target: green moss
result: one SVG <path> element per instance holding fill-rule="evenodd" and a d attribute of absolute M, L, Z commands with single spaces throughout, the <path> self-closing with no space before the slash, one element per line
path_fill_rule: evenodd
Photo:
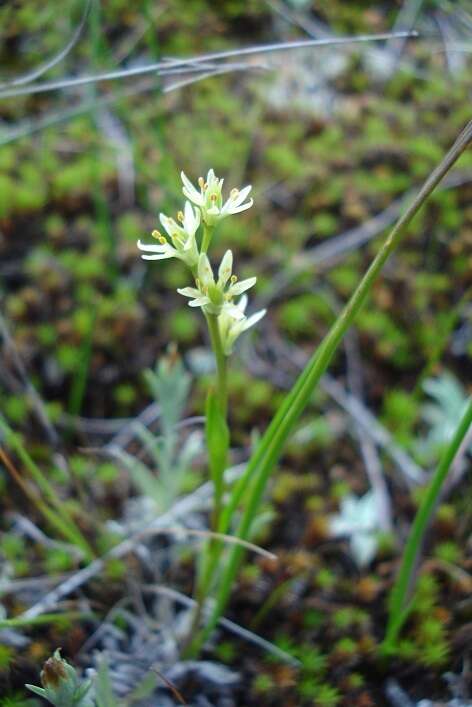
<path fill-rule="evenodd" d="M 187 343 L 192 342 L 196 338 L 199 328 L 198 321 L 192 313 L 186 309 L 181 309 L 175 311 L 170 321 L 169 328 L 171 338 L 178 342 Z"/>
<path fill-rule="evenodd" d="M 279 308 L 279 314 L 280 324 L 286 331 L 291 336 L 303 335 L 313 337 L 320 329 L 324 325 L 330 322 L 333 318 L 332 309 L 324 297 L 310 294 L 291 298 Z"/>
<path fill-rule="evenodd" d="M 12 423 L 19 424 L 25 422 L 28 415 L 29 409 L 28 401 L 25 396 L 11 395 L 2 400 L 3 409 L 6 416 Z"/>
<path fill-rule="evenodd" d="M 462 553 L 460 548 L 455 542 L 451 541 L 446 541 L 438 544 L 434 549 L 434 556 L 442 561 L 452 564 L 456 564 L 460 562 Z"/>
<path fill-rule="evenodd" d="M 351 493 L 351 488 L 348 482 L 343 480 L 334 482 L 330 489 L 330 497 L 334 500 L 338 501 Z"/>
<path fill-rule="evenodd" d="M 356 642 L 350 638 L 346 637 L 341 639 L 336 642 L 333 648 L 333 652 L 337 654 L 342 655 L 347 657 L 354 656 L 358 653 L 358 647 Z"/>
<path fill-rule="evenodd" d="M 24 555 L 26 550 L 24 539 L 18 535 L 15 535 L 11 533 L 4 533 L 0 539 L 0 549 L 3 555 L 9 560 L 14 560 Z"/>
<path fill-rule="evenodd" d="M 105 462 L 98 465 L 95 471 L 95 475 L 98 480 L 106 485 L 111 484 L 116 481 L 118 477 L 120 472 L 117 466 L 110 462 Z"/>
<path fill-rule="evenodd" d="M 304 628 L 308 630 L 312 629 L 316 629 L 320 627 L 324 624 L 326 618 L 323 612 L 317 609 L 306 609 L 303 614 L 303 622 Z"/>
<path fill-rule="evenodd" d="M 137 392 L 134 386 L 130 384 L 122 383 L 114 388 L 113 395 L 115 401 L 121 406 L 126 408 L 133 404 L 136 400 Z"/>
<path fill-rule="evenodd" d="M 125 577 L 128 570 L 125 562 L 119 559 L 115 558 L 111 558 L 106 561 L 105 570 L 105 575 L 108 579 L 113 580 L 121 580 Z"/>
<path fill-rule="evenodd" d="M 238 652 L 237 648 L 235 644 L 229 641 L 223 641 L 218 643 L 215 649 L 215 653 L 222 662 L 230 664 L 237 658 Z"/>
<path fill-rule="evenodd" d="M 12 648 L 4 644 L 0 644 L 0 671 L 6 670 L 15 656 L 14 652 Z"/>
<path fill-rule="evenodd" d="M 327 683 L 318 683 L 315 681 L 309 681 L 309 679 L 300 685 L 300 692 L 301 696 L 313 700 L 313 705 L 317 707 L 335 707 L 340 704 L 342 697 L 338 689 Z"/>
<path fill-rule="evenodd" d="M 453 504 L 449 503 L 442 503 L 438 508 L 436 514 L 437 520 L 440 522 L 450 523 L 452 524 L 456 521 L 457 517 L 457 513 L 455 508 Z"/>
<path fill-rule="evenodd" d="M 354 690 L 358 690 L 362 688 L 365 684 L 365 679 L 363 675 L 359 673 L 353 672 L 348 676 L 347 680 L 349 689 Z"/>
<path fill-rule="evenodd" d="M 252 683 L 252 688 L 255 693 L 261 695 L 265 695 L 271 693 L 276 687 L 273 678 L 269 674 L 265 673 L 261 673 L 256 675 Z"/>
<path fill-rule="evenodd" d="M 302 664 L 303 673 L 312 676 L 322 677 L 325 674 L 327 666 L 327 659 L 317 648 L 308 644 L 304 644 L 296 649 L 296 654 Z"/>
<path fill-rule="evenodd" d="M 52 574 L 60 573 L 69 571 L 73 566 L 73 558 L 70 553 L 61 549 L 53 548 L 55 549 L 49 549 L 46 555 L 45 564 L 47 571 Z"/>
<path fill-rule="evenodd" d="M 418 416 L 418 404 L 413 395 L 401 390 L 394 389 L 387 392 L 384 398 L 383 405 L 383 420 L 386 425 L 393 433 L 395 437 L 400 443 L 407 444 L 411 441 L 413 428 Z"/>
<path fill-rule="evenodd" d="M 347 606 L 333 611 L 332 619 L 333 625 L 338 629 L 343 631 L 357 625 L 362 625 L 369 621 L 369 615 L 364 611 L 355 607 Z"/>
<path fill-rule="evenodd" d="M 258 580 L 261 574 L 260 568 L 257 565 L 251 564 L 249 565 L 245 565 L 242 569 L 240 575 L 242 581 L 246 583 L 252 584 Z"/>
<path fill-rule="evenodd" d="M 316 586 L 323 590 L 331 590 L 335 586 L 336 582 L 336 576 L 334 572 L 327 568 L 321 568 L 316 574 L 314 581 Z"/>
<path fill-rule="evenodd" d="M 1 707 L 37 707 L 38 703 L 37 700 L 27 698 L 27 697 L 23 691 L 16 691 L 9 695 L 5 695 L 2 699 Z"/>

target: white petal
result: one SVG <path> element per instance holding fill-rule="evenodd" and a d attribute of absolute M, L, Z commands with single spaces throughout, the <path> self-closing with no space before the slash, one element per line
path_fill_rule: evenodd
<path fill-rule="evenodd" d="M 203 205 L 203 198 L 201 194 L 193 185 L 187 177 L 183 171 L 181 173 L 181 177 L 183 184 L 183 192 L 186 197 L 199 206 Z"/>
<path fill-rule="evenodd" d="M 228 289 L 228 293 L 231 297 L 239 295 L 246 291 L 255 285 L 257 279 L 256 277 L 253 277 L 237 282 Z"/>
<path fill-rule="evenodd" d="M 256 324 L 258 322 L 264 317 L 266 313 L 266 308 L 255 313 L 248 318 L 247 319 L 244 324 L 243 330 L 245 331 Z"/>
<path fill-rule="evenodd" d="M 172 237 L 173 233 L 179 228 L 176 222 L 171 218 L 167 216 L 163 213 L 159 213 L 159 218 L 161 223 L 168 235 Z"/>
<path fill-rule="evenodd" d="M 248 299 L 247 295 L 243 294 L 243 295 L 240 299 L 237 305 L 239 309 L 243 312 L 245 312 L 248 303 Z"/>
<path fill-rule="evenodd" d="M 140 250 L 150 252 L 160 253 L 165 251 L 169 246 L 168 244 L 146 244 L 138 240 L 137 245 Z"/>
<path fill-rule="evenodd" d="M 141 254 L 141 258 L 145 260 L 159 260 L 168 259 L 174 257 L 176 257 L 176 253 L 168 252 L 164 253 L 151 255 Z"/>
<path fill-rule="evenodd" d="M 218 284 L 224 287 L 230 278 L 232 273 L 233 259 L 233 255 L 231 250 L 227 250 L 224 255 L 221 261 L 218 272 Z"/>
<path fill-rule="evenodd" d="M 351 534 L 353 530 L 353 525 L 340 515 L 332 517 L 329 524 L 331 532 L 334 536 L 347 536 Z"/>
<path fill-rule="evenodd" d="M 239 213 L 248 209 L 252 207 L 253 203 L 253 199 L 251 199 L 245 204 L 243 204 L 239 206 L 232 206 L 228 213 L 233 214 Z"/>
<path fill-rule="evenodd" d="M 198 289 L 190 287 L 185 287 L 187 288 L 178 288 L 177 291 L 180 294 L 186 297 L 197 298 L 201 297 L 201 293 Z"/>
<path fill-rule="evenodd" d="M 220 212 L 226 216 L 226 215 L 237 213 L 237 210 L 252 189 L 251 184 L 240 191 L 235 197 L 231 196 L 229 198 L 226 202 Z M 249 205 L 250 206 L 246 206 L 247 210 L 252 204 L 252 199 Z"/>
<path fill-rule="evenodd" d="M 188 303 L 190 307 L 201 307 L 207 304 L 210 304 L 210 300 L 208 297 L 204 296 L 205 297 L 200 297 Z"/>
<path fill-rule="evenodd" d="M 244 314 L 238 306 L 230 303 L 226 303 L 224 306 L 224 311 L 228 314 L 234 319 L 238 321 L 238 320 L 242 320 L 245 318 Z"/>
<path fill-rule="evenodd" d="M 350 547 L 355 560 L 360 567 L 368 565 L 375 556 L 377 549 L 377 539 L 374 534 L 359 533 L 351 537 L 350 543 Z"/>
<path fill-rule="evenodd" d="M 185 242 L 183 250 L 186 251 L 191 250 L 194 245 L 196 247 L 195 235 L 189 235 L 189 236 L 186 242 Z"/>
<path fill-rule="evenodd" d="M 214 278 L 212 269 L 208 258 L 205 253 L 201 253 L 199 258 L 198 267 L 198 276 L 200 280 L 203 285 L 208 286 L 214 284 Z"/>
<path fill-rule="evenodd" d="M 252 185 L 249 185 L 240 190 L 237 196 L 233 201 L 236 207 L 237 206 L 238 206 L 244 202 L 246 198 L 249 194 L 252 188 Z"/>
<path fill-rule="evenodd" d="M 193 208 L 189 201 L 186 201 L 184 209 L 184 221 L 183 223 L 185 231 L 190 235 L 194 235 L 200 223 L 200 210 L 196 208 Z"/>

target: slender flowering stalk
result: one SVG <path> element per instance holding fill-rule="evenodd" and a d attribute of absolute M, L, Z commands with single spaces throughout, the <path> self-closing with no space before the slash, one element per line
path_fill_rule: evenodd
<path fill-rule="evenodd" d="M 228 359 L 239 336 L 257 323 L 266 314 L 264 309 L 249 317 L 245 314 L 248 302 L 246 292 L 256 284 L 256 276 L 239 281 L 233 273 L 233 255 L 231 250 L 226 251 L 219 266 L 216 279 L 208 254 L 217 223 L 222 219 L 249 209 L 253 203 L 252 199 L 247 200 L 252 186 L 232 190 L 225 202 L 222 194 L 223 182 L 210 168 L 206 180 L 199 177 L 197 190 L 182 171 L 183 193 L 187 200 L 183 211 L 178 214 L 177 221 L 161 213 L 160 221 L 167 235 L 155 230 L 152 234 L 159 244 L 147 244 L 137 241 L 144 260 L 161 260 L 175 258 L 185 263 L 193 279 L 193 284 L 178 288 L 177 292 L 190 300 L 188 306 L 201 309 L 205 317 L 216 364 L 215 386 L 209 391 L 206 415 L 206 433 L 210 473 L 215 489 L 215 498 L 212 520 L 214 530 L 220 526 L 225 512 L 224 499 L 224 475 L 229 449 L 229 434 L 226 421 L 228 404 L 227 375 Z M 204 549 L 196 584 L 197 609 L 194 615 L 191 634 L 200 628 L 203 606 L 214 579 L 209 571 L 221 553 L 221 543 L 213 538 L 209 540 Z"/>

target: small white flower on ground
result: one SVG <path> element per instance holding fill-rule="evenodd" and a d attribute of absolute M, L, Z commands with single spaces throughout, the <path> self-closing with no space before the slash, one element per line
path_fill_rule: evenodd
<path fill-rule="evenodd" d="M 191 299 L 188 306 L 195 307 L 201 307 L 209 314 L 219 315 L 224 311 L 232 314 L 233 318 L 243 318 L 244 314 L 239 307 L 233 304 L 232 299 L 252 287 L 256 283 L 257 277 L 252 277 L 238 282 L 236 276 L 232 275 L 232 268 L 233 258 L 232 253 L 229 249 L 223 257 L 218 272 L 218 281 L 215 280 L 212 268 L 207 256 L 204 252 L 199 256 L 196 286 L 177 289 L 178 293 Z"/>
<path fill-rule="evenodd" d="M 234 317 L 233 313 L 226 310 L 222 311 L 218 318 L 218 323 L 222 342 L 225 354 L 230 356 L 235 342 L 240 335 L 260 321 L 266 313 L 265 309 L 259 311 L 247 318 L 245 312 L 248 301 L 247 295 L 243 295 L 239 301 L 235 306 L 243 316 Z"/>
<path fill-rule="evenodd" d="M 184 213 L 179 213 L 179 219 L 182 224 L 181 226 L 173 219 L 161 213 L 160 218 L 161 223 L 171 240 L 172 246 L 168 241 L 159 231 L 153 231 L 153 236 L 159 241 L 159 245 L 147 245 L 138 240 L 138 248 L 143 251 L 142 258 L 146 260 L 161 260 L 175 257 L 183 261 L 191 268 L 195 267 L 198 262 L 199 254 L 195 235 L 200 223 L 200 211 L 192 206 L 189 201 L 185 202 Z"/>
<path fill-rule="evenodd" d="M 378 548 L 378 537 L 383 528 L 378 515 L 378 506 L 374 493 L 370 491 L 360 498 L 350 494 L 341 500 L 341 512 L 330 519 L 330 530 L 334 537 L 348 537 L 352 554 L 359 567 L 367 566 L 375 556 Z"/>
<path fill-rule="evenodd" d="M 249 185 L 240 190 L 236 189 L 232 190 L 228 199 L 223 203 L 222 191 L 223 179 L 218 179 L 215 175 L 213 169 L 210 169 L 205 180 L 201 176 L 198 181 L 199 190 L 193 185 L 187 177 L 184 172 L 180 172 L 183 184 L 183 193 L 187 198 L 200 208 L 203 220 L 208 226 L 213 226 L 224 217 L 244 211 L 250 208 L 253 204 L 252 198 L 244 203 L 250 192 L 252 187 Z"/>

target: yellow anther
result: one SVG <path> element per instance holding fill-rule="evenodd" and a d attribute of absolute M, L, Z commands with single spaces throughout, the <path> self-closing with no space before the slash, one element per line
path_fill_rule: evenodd
<path fill-rule="evenodd" d="M 203 188 L 204 190 L 205 184 L 203 177 L 199 177 L 198 180 L 198 184 L 202 190 Z"/>
<path fill-rule="evenodd" d="M 239 194 L 239 190 L 236 188 L 235 188 L 231 190 L 230 195 L 232 199 L 236 199 L 237 198 Z"/>
<path fill-rule="evenodd" d="M 182 211 L 179 211 L 177 215 L 177 219 L 181 222 L 185 221 L 184 220 L 184 215 Z"/>
<path fill-rule="evenodd" d="M 151 236 L 158 240 L 159 240 L 162 238 L 162 234 L 157 230 L 153 230 Z"/>
<path fill-rule="evenodd" d="M 238 281 L 236 280 L 238 279 L 236 275 L 232 275 L 231 278 L 231 284 L 235 285 L 234 284 Z"/>

